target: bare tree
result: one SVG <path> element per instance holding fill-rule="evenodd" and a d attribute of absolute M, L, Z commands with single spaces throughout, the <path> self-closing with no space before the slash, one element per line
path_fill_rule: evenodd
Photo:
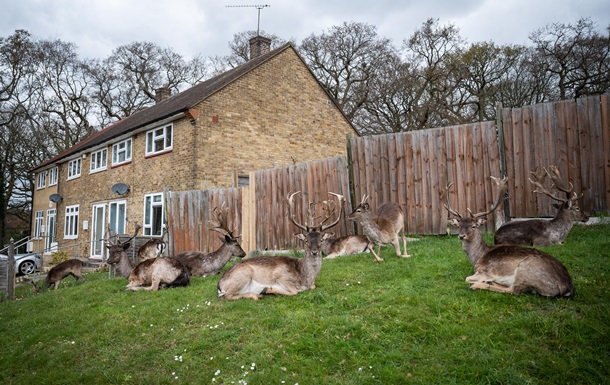
<path fill-rule="evenodd" d="M 380 37 L 377 33 L 376 27 L 365 23 L 345 22 L 339 26 L 335 26 L 320 35 L 311 35 L 305 39 L 299 47 L 299 51 L 315 75 L 328 91 L 336 100 L 348 119 L 355 123 L 358 129 L 366 132 L 367 128 L 357 125 L 360 121 L 359 115 L 366 112 L 364 107 L 369 101 L 376 82 L 386 68 L 386 63 L 395 61 L 396 53 L 389 39 Z"/>
<path fill-rule="evenodd" d="M 576 24 L 552 23 L 530 34 L 530 38 L 534 43 L 544 69 L 551 75 L 558 90 L 555 99 L 559 100 L 591 94 L 596 94 L 607 92 L 610 87 L 610 36 L 603 36 L 595 30 L 596 26 L 589 18 L 581 18 Z"/>

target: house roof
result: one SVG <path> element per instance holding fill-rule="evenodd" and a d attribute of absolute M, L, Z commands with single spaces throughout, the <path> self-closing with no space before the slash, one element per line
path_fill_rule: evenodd
<path fill-rule="evenodd" d="M 289 42 L 274 50 L 250 60 L 242 65 L 198 84 L 182 92 L 172 96 L 147 108 L 122 119 L 84 139 L 75 145 L 54 157 L 38 165 L 30 171 L 34 172 L 87 149 L 91 148 L 145 126 L 153 123 L 187 111 L 241 77 L 288 49 L 294 49 L 293 44 Z M 341 111 L 329 93 L 329 97 Z M 296 54 L 302 59 L 295 49 Z"/>

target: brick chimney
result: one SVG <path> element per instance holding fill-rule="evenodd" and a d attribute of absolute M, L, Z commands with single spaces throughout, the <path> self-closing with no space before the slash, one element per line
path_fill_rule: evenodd
<path fill-rule="evenodd" d="M 250 48 L 250 60 L 267 53 L 270 51 L 271 43 L 271 39 L 258 35 L 249 40 Z"/>
<path fill-rule="evenodd" d="M 169 88 L 167 87 L 162 87 L 155 89 L 155 99 L 156 103 L 158 103 L 162 101 L 171 97 L 171 92 Z"/>

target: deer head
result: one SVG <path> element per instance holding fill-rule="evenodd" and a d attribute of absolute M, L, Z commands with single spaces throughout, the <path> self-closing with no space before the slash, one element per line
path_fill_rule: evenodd
<path fill-rule="evenodd" d="M 586 220 L 586 215 L 580 212 L 580 209 L 577 202 L 583 195 L 582 193 L 579 195 L 573 191 L 573 186 L 571 182 L 565 182 L 556 166 L 552 165 L 549 167 L 550 171 L 543 167 L 538 167 L 529 173 L 533 176 L 528 179 L 529 181 L 536 186 L 535 193 L 540 193 L 545 195 L 556 201 L 561 203 L 553 206 L 558 209 L 563 208 L 571 212 L 571 216 L 573 220 Z M 551 193 L 550 189 L 554 188 L 565 194 L 565 197 L 557 196 L 557 193 Z M 551 185 L 547 188 L 546 176 L 549 177 Z"/>

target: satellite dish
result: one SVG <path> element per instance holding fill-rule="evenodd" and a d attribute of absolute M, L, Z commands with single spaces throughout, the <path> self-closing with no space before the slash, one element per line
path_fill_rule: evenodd
<path fill-rule="evenodd" d="M 118 195 L 122 195 L 128 192 L 129 190 L 129 186 L 123 183 L 116 183 L 111 188 L 114 193 Z"/>
<path fill-rule="evenodd" d="M 62 196 L 60 194 L 56 193 L 51 195 L 50 194 L 49 200 L 52 202 L 57 203 L 61 201 L 62 200 Z"/>

